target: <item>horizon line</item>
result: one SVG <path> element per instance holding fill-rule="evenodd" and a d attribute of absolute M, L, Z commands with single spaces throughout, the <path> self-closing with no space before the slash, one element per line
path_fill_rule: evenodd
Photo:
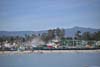
<path fill-rule="evenodd" d="M 100 29 L 100 28 L 96 28 L 88 27 L 76 26 L 72 26 L 74 27 L 64 28 L 59 27 L 48 29 L 36 30 L 0 30 L 1 31 L 9 31 L 7 32 L 12 31 L 35 31 L 33 32 L 39 31 L 43 31 L 55 29 L 60 28 L 61 29 L 65 29 L 78 28 L 82 28 L 95 29 Z"/>

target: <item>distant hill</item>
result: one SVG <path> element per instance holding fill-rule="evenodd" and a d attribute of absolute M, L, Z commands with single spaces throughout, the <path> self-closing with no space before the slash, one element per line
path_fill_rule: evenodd
<path fill-rule="evenodd" d="M 4 36 L 2 35 L 7 36 L 18 36 L 16 35 L 21 36 L 25 36 L 25 34 L 31 35 L 32 34 L 36 34 L 36 35 L 44 33 L 47 33 L 47 30 L 43 30 L 39 31 L 0 31 L 0 36 Z M 87 28 L 81 27 L 75 27 L 71 28 L 65 29 L 65 36 L 72 37 L 74 36 L 77 31 L 81 31 L 81 33 L 86 32 L 91 32 L 91 33 L 95 32 L 100 31 L 100 29 Z"/>
<path fill-rule="evenodd" d="M 26 34 L 29 35 L 35 34 L 36 35 L 41 34 L 45 32 L 46 33 L 48 31 L 44 30 L 42 31 L 0 31 L 0 36 L 4 36 L 2 35 L 7 36 L 25 36 Z"/>
<path fill-rule="evenodd" d="M 81 31 L 81 33 L 88 32 L 92 33 L 100 31 L 100 29 L 87 28 L 81 27 L 72 27 L 74 28 L 65 29 L 65 36 L 73 37 L 77 31 Z"/>

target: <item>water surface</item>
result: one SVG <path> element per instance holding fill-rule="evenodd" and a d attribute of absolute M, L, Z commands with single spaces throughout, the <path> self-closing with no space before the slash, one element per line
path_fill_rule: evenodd
<path fill-rule="evenodd" d="M 92 67 L 100 67 L 100 53 L 54 53 L 56 54 L 52 53 L 50 54 L 28 54 L 14 55 L 0 55 L 0 67 L 83 67 L 87 66 Z"/>

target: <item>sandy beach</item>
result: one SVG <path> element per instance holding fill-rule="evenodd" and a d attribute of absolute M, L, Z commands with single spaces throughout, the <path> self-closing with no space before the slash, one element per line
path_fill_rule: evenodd
<path fill-rule="evenodd" d="M 41 53 L 39 54 L 48 53 L 92 53 L 97 52 L 95 53 L 100 53 L 100 49 L 96 49 L 98 50 L 40 50 L 28 51 L 0 51 L 0 55 L 3 54 L 27 54 L 36 53 L 34 54 L 38 53 L 36 54 Z"/>

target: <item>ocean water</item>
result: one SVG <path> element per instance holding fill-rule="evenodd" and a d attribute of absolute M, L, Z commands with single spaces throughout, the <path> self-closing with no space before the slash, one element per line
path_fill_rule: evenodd
<path fill-rule="evenodd" d="M 19 54 L 13 55 L 0 55 L 0 67 L 100 67 L 100 53 L 57 53 L 43 54 L 37 54 L 31 53 L 33 54 L 25 54 L 17 55 Z"/>

